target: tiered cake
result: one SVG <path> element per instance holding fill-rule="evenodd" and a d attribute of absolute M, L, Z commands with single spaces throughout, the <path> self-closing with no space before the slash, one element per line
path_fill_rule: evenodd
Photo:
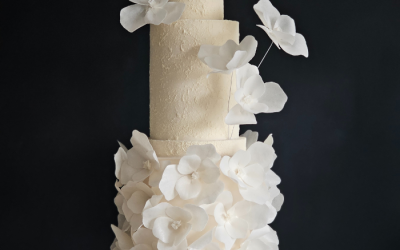
<path fill-rule="evenodd" d="M 239 137 L 239 126 L 227 126 L 224 120 L 228 110 L 228 101 L 232 75 L 220 74 L 214 74 L 207 77 L 210 69 L 196 57 L 202 44 L 223 45 L 228 39 L 239 43 L 239 22 L 223 20 L 223 0 L 179 0 L 187 5 L 181 19 L 169 25 L 162 24 L 158 26 L 152 25 L 150 35 L 150 141 L 159 157 L 170 157 L 183 156 L 190 145 L 213 144 L 221 155 L 232 155 L 240 149 L 245 150 L 245 138 Z M 230 106 L 236 104 L 233 97 L 236 87 L 236 81 L 234 76 L 231 92 L 232 96 Z"/>
<path fill-rule="evenodd" d="M 283 196 L 277 186 L 281 180 L 271 169 L 277 156 L 273 147 L 273 139 L 271 135 L 263 142 L 258 142 L 258 133 L 249 130 L 239 137 L 239 124 L 256 124 L 255 114 L 280 112 L 288 99 L 278 83 L 263 81 L 256 66 L 249 64 L 256 51 L 257 42 L 253 36 L 246 36 L 239 45 L 239 26 L 237 22 L 223 20 L 223 0 L 130 0 L 133 4 L 121 10 L 121 23 L 130 33 L 146 24 L 151 23 L 150 39 L 150 140 L 146 135 L 135 130 L 132 134 L 131 141 L 133 147 L 129 149 L 121 144 L 115 156 L 116 188 L 118 192 L 115 201 L 118 211 L 118 226 L 111 226 L 116 236 L 110 250 L 277 250 L 279 242 L 276 233 L 269 225 L 275 218 L 283 203 Z M 279 48 L 290 54 L 309 56 L 304 37 L 296 32 L 293 19 L 280 13 L 268 0 L 261 0 L 253 8 L 265 26 L 259 25 Z"/>

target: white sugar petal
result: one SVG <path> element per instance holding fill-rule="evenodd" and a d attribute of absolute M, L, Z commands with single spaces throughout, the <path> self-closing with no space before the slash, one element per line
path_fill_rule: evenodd
<path fill-rule="evenodd" d="M 275 8 L 269 0 L 260 0 L 255 6 L 254 4 L 254 9 L 257 14 L 265 26 L 269 27 L 271 29 L 280 15 L 279 11 Z"/>
<path fill-rule="evenodd" d="M 207 45 L 202 45 L 199 50 L 198 55 L 199 59 L 201 59 L 204 63 L 204 59 L 212 55 L 217 55 L 219 52 L 219 46 Z"/>
<path fill-rule="evenodd" d="M 150 229 L 145 228 L 141 227 L 143 228 L 139 228 L 132 236 L 133 239 L 136 244 L 144 244 L 149 245 L 151 246 L 153 242 L 157 242 L 157 238 L 155 237 Z"/>
<path fill-rule="evenodd" d="M 237 78 L 237 89 L 242 88 L 247 80 L 252 76 L 257 75 L 259 75 L 259 72 L 258 67 L 255 66 L 248 63 L 242 67 L 238 69 L 236 74 Z"/>
<path fill-rule="evenodd" d="M 217 203 L 214 210 L 214 217 L 217 223 L 222 226 L 225 224 L 226 212 L 223 204 L 221 203 Z"/>
<path fill-rule="evenodd" d="M 153 233 L 155 237 L 156 237 L 160 240 L 166 243 L 173 243 L 175 234 L 174 229 L 170 228 L 170 223 L 171 225 L 174 221 L 174 220 L 168 217 L 158 217 L 154 222 L 154 226 L 152 230 Z"/>
<path fill-rule="evenodd" d="M 252 97 L 259 98 L 265 93 L 265 89 L 266 89 L 263 81 L 260 75 L 254 75 L 250 77 L 249 77 L 245 83 L 243 89 L 243 93 L 246 95 L 251 95 Z"/>
<path fill-rule="evenodd" d="M 188 223 L 184 224 L 185 225 L 180 226 L 179 230 L 177 230 L 175 237 L 175 239 L 173 243 L 174 246 L 178 246 L 184 241 L 186 241 L 186 236 L 188 235 L 192 228 L 192 225 Z"/>
<path fill-rule="evenodd" d="M 128 201 L 127 203 L 128 207 L 132 212 L 137 214 L 141 214 L 146 203 L 149 198 L 149 196 L 142 191 L 138 191 L 134 193 L 133 193 L 131 197 Z"/>
<path fill-rule="evenodd" d="M 232 58 L 237 50 L 239 49 L 239 46 L 232 40 L 228 40 L 225 44 L 220 47 L 219 52 L 220 55 L 227 58 Z"/>
<path fill-rule="evenodd" d="M 245 137 L 246 139 L 246 149 L 247 149 L 258 140 L 259 133 L 255 131 L 253 132 L 252 130 L 248 130 L 243 134 L 239 136 L 241 137 Z"/>
<path fill-rule="evenodd" d="M 211 144 L 208 144 L 204 145 L 194 145 L 189 147 L 186 152 L 186 155 L 190 155 L 194 154 L 199 156 L 202 160 L 209 159 L 216 163 L 221 159 L 221 157 L 217 152 L 215 146 Z"/>
<path fill-rule="evenodd" d="M 280 193 L 277 197 L 273 200 L 272 205 L 277 211 L 280 211 L 282 206 L 284 202 L 284 198 L 283 194 Z"/>
<path fill-rule="evenodd" d="M 268 186 L 264 183 L 259 186 L 254 188 L 252 187 L 243 188 L 245 187 L 239 187 L 239 189 L 240 193 L 245 200 L 254 202 L 260 204 L 264 204 L 267 202 L 268 198 Z"/>
<path fill-rule="evenodd" d="M 296 29 L 294 20 L 289 16 L 285 15 L 281 15 L 276 21 L 274 25 L 274 30 L 278 30 L 282 32 L 286 33 L 292 36 L 295 36 L 296 32 Z"/>
<path fill-rule="evenodd" d="M 271 168 L 273 163 L 277 157 L 275 153 L 275 150 L 270 146 L 264 143 L 260 142 L 257 142 L 250 146 L 250 147 L 247 151 L 251 156 L 251 162 L 248 164 L 252 164 L 256 163 L 260 164 L 265 168 L 263 169 L 267 170 Z"/>
<path fill-rule="evenodd" d="M 133 247 L 133 243 L 130 236 L 122 231 L 122 230 L 117 227 L 113 225 L 111 225 L 111 227 L 118 241 L 118 245 L 123 249 L 129 249 Z"/>
<path fill-rule="evenodd" d="M 160 164 L 160 169 L 156 170 L 156 168 L 150 176 L 149 179 L 149 185 L 153 187 L 158 187 L 165 169 L 171 163 L 168 161 L 162 161 Z"/>
<path fill-rule="evenodd" d="M 220 175 L 220 169 L 209 159 L 205 159 L 202 163 L 201 167 L 199 169 L 200 180 L 205 183 L 209 183 L 208 184 L 216 182 Z"/>
<path fill-rule="evenodd" d="M 253 187 L 257 187 L 261 185 L 263 181 L 264 177 L 264 170 L 262 166 L 258 164 L 253 164 L 243 168 L 241 176 L 243 181 L 248 185 Z"/>
<path fill-rule="evenodd" d="M 145 18 L 146 21 L 151 24 L 157 25 L 161 24 L 167 15 L 167 11 L 165 9 L 159 8 L 149 8 L 147 12 Z"/>
<path fill-rule="evenodd" d="M 145 18 L 146 12 L 146 7 L 142 5 L 136 4 L 135 5 L 131 5 L 126 7 L 121 10 L 120 15 L 120 22 L 123 27 L 130 32 L 133 32 L 139 28 L 147 24 L 148 23 Z"/>
<path fill-rule="evenodd" d="M 225 225 L 225 228 L 230 237 L 237 239 L 243 238 L 246 236 L 248 229 L 248 225 L 246 221 L 240 218 L 232 218 L 234 219 L 230 219 Z"/>
<path fill-rule="evenodd" d="M 190 222 L 191 225 L 192 223 L 192 229 L 195 231 L 202 231 L 205 227 L 207 224 L 208 220 L 208 216 L 205 210 L 202 208 L 198 206 L 190 204 L 186 204 L 184 208 L 190 211 L 192 215 L 192 219 Z"/>
<path fill-rule="evenodd" d="M 271 133 L 266 139 L 264 142 L 264 143 L 268 145 L 273 146 L 274 141 L 273 136 Z"/>
<path fill-rule="evenodd" d="M 245 60 L 248 56 L 248 53 L 245 51 L 236 51 L 232 59 L 226 64 L 226 68 L 230 70 L 232 70 L 237 69 L 241 67 L 247 63 L 249 62 Z"/>
<path fill-rule="evenodd" d="M 187 156 L 183 156 L 179 162 L 177 169 L 180 174 L 185 175 L 191 174 L 198 169 L 201 163 L 201 159 L 199 156 L 195 155 L 185 155 Z"/>
<path fill-rule="evenodd" d="M 231 249 L 234 244 L 236 240 L 229 236 L 229 235 L 225 229 L 225 227 L 223 226 L 218 226 L 215 231 L 215 235 L 216 239 L 225 244 L 225 250 L 231 250 Z"/>
<path fill-rule="evenodd" d="M 177 165 L 169 165 L 165 169 L 161 180 L 159 186 L 160 189 L 163 194 L 168 201 L 173 199 L 176 197 L 177 193 L 175 187 L 178 180 L 178 179 L 182 177 L 182 176 L 177 170 Z"/>
<path fill-rule="evenodd" d="M 190 178 L 192 177 L 187 176 L 183 176 L 177 181 L 176 186 L 176 190 L 181 198 L 184 200 L 187 200 L 192 199 L 197 197 L 201 191 L 201 183 L 197 180 Z"/>
<path fill-rule="evenodd" d="M 231 158 L 228 156 L 224 156 L 221 161 L 220 164 L 220 168 L 223 174 L 226 174 L 224 175 L 229 176 L 229 170 L 230 170 L 229 166 L 229 162 Z"/>
<path fill-rule="evenodd" d="M 241 66 L 243 66 L 249 62 L 255 55 L 258 44 L 257 40 L 252 36 L 250 35 L 248 36 L 246 36 L 242 41 L 239 46 L 239 50 L 248 52 L 247 53 L 247 58 L 244 60 L 246 61 L 241 64 Z"/>
<path fill-rule="evenodd" d="M 186 223 L 192 220 L 193 216 L 191 213 L 191 212 L 179 207 L 170 207 L 166 209 L 166 215 L 175 221 L 180 221 Z"/>
<path fill-rule="evenodd" d="M 183 12 L 185 8 L 185 4 L 183 3 L 172 2 L 168 2 L 164 7 L 164 8 L 167 12 L 167 14 L 162 23 L 169 24 L 170 24 L 180 19 Z"/>
<path fill-rule="evenodd" d="M 289 54 L 295 56 L 302 55 L 306 57 L 310 56 L 309 55 L 308 48 L 304 36 L 298 33 L 297 33 L 295 37 L 295 40 L 293 44 L 292 45 L 288 43 L 281 43 L 280 45 L 283 50 Z"/>
<path fill-rule="evenodd" d="M 228 125 L 233 125 L 252 124 L 257 124 L 257 122 L 254 114 L 251 113 L 245 110 L 238 104 L 231 109 L 225 119 L 225 123 Z"/>
<path fill-rule="evenodd" d="M 159 217 L 166 216 L 165 209 L 173 206 L 168 203 L 164 203 L 166 202 L 162 203 L 161 203 L 152 208 L 148 209 L 143 212 L 143 222 L 144 226 L 150 229 L 152 229 L 154 225 L 154 221 Z"/>

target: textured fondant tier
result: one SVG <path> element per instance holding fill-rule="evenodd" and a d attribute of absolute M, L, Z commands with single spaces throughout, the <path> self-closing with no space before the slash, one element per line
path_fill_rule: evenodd
<path fill-rule="evenodd" d="M 154 140 L 150 139 L 150 142 L 158 157 L 177 157 L 185 155 L 187 148 L 193 145 L 203 145 L 210 144 L 214 145 L 217 151 L 220 155 L 227 156 L 225 155 L 231 156 L 239 150 L 246 150 L 246 138 L 242 137 L 237 138 L 229 140 L 205 141 L 188 141 L 166 140 Z"/>
<path fill-rule="evenodd" d="M 174 2 L 178 2 L 185 3 L 186 5 L 185 9 L 180 19 L 198 19 L 219 20 L 223 20 L 224 16 L 224 11 L 223 0 L 171 0 Z"/>
<path fill-rule="evenodd" d="M 233 95 L 236 89 L 236 75 L 212 74 L 207 79 L 207 75 L 211 70 L 199 60 L 197 56 L 200 46 L 204 44 L 221 45 L 230 39 L 238 43 L 239 37 L 239 22 L 220 20 L 180 20 L 170 25 L 151 26 L 150 37 L 151 42 L 150 47 L 150 138 L 157 140 L 177 140 L 182 141 L 186 140 L 193 141 L 225 140 L 229 138 L 238 138 L 239 126 L 226 126 L 224 119 L 228 112 L 229 91 L 231 86 L 230 108 L 236 104 Z"/>

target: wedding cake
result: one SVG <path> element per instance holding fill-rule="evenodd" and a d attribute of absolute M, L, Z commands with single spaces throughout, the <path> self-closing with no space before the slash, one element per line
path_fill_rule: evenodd
<path fill-rule="evenodd" d="M 281 180 L 271 169 L 276 158 L 271 134 L 264 142 L 258 142 L 258 132 L 248 131 L 239 137 L 239 124 L 256 124 L 255 114 L 281 111 L 288 98 L 277 83 L 263 81 L 256 66 L 249 64 L 256 52 L 257 42 L 253 36 L 247 36 L 239 42 L 239 22 L 224 20 L 224 0 L 130 0 L 133 4 L 121 10 L 121 25 L 130 32 L 150 23 L 150 138 L 134 129 L 131 139 L 132 148 L 128 148 L 122 144 L 115 155 L 117 195 L 115 201 L 118 211 L 118 226 L 111 225 L 116 237 L 110 250 L 229 250 L 233 249 L 250 250 L 278 249 L 279 242 L 276 233 L 269 225 L 275 218 L 283 202 L 283 196 L 277 187 Z M 259 25 L 267 34 L 276 46 L 290 54 L 308 56 L 308 51 L 304 37 L 297 33 L 293 19 L 280 13 L 268 0 L 262 0 L 253 7 L 264 25 Z"/>

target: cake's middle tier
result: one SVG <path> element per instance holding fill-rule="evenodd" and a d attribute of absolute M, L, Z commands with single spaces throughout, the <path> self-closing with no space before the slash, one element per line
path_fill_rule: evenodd
<path fill-rule="evenodd" d="M 151 26 L 150 37 L 150 136 L 152 140 L 169 140 L 186 142 L 203 141 L 216 141 L 220 144 L 231 144 L 236 140 L 243 144 L 242 140 L 238 139 L 239 131 L 239 126 L 227 126 L 224 120 L 228 112 L 228 102 L 230 94 L 230 108 L 236 104 L 233 94 L 236 88 L 236 82 L 235 75 L 213 74 L 206 78 L 211 69 L 200 61 L 197 56 L 200 46 L 207 44 L 220 46 L 230 39 L 239 43 L 239 22 L 222 20 L 180 20 L 170 25 Z M 235 140 L 224 141 L 231 138 Z"/>

